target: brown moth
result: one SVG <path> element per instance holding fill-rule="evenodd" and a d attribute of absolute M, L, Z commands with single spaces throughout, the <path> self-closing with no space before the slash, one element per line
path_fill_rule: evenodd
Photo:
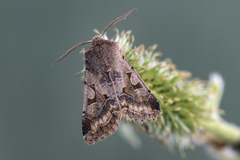
<path fill-rule="evenodd" d="M 84 99 L 82 119 L 82 128 L 83 138 L 86 143 L 91 145 L 100 140 L 102 140 L 116 131 L 120 122 L 122 116 L 126 116 L 126 119 L 144 122 L 148 119 L 156 120 L 160 113 L 162 112 L 159 103 L 137 73 L 133 67 L 124 56 L 125 54 L 117 42 L 101 38 L 109 28 L 119 21 L 128 16 L 135 8 L 124 15 L 111 22 L 103 31 L 100 36 L 96 36 L 90 41 L 82 42 L 69 49 L 64 55 L 54 62 L 55 63 L 63 58 L 76 48 L 88 43 L 92 43 L 84 55 L 85 64 L 86 66 L 85 70 L 84 91 Z"/>

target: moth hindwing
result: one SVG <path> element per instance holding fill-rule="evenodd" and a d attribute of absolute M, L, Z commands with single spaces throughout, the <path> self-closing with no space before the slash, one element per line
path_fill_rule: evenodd
<path fill-rule="evenodd" d="M 126 116 L 126 119 L 144 122 L 148 119 L 156 120 L 161 112 L 161 109 L 159 103 L 126 58 L 124 57 L 124 53 L 118 43 L 110 40 L 106 40 L 101 37 L 105 31 L 117 22 L 129 15 L 133 10 L 118 18 L 106 27 L 100 36 L 95 36 L 91 41 L 83 42 L 73 47 L 62 56 L 56 62 L 63 58 L 73 50 L 82 45 L 88 43 L 92 43 L 84 55 L 85 64 L 84 97 L 82 120 L 82 130 L 84 141 L 89 144 L 93 144 L 99 140 L 103 140 L 109 135 L 116 131 L 120 122 L 122 116 Z"/>

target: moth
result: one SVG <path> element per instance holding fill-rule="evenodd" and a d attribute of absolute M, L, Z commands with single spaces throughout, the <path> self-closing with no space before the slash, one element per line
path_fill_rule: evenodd
<path fill-rule="evenodd" d="M 91 145 L 100 140 L 102 140 L 116 131 L 120 122 L 122 116 L 126 117 L 127 120 L 132 120 L 144 122 L 148 119 L 155 120 L 162 113 L 159 103 L 148 88 L 130 63 L 124 56 L 125 54 L 117 42 L 104 39 L 102 37 L 108 29 L 116 23 L 129 15 L 135 8 L 110 23 L 103 31 L 100 36 L 95 36 L 89 41 L 79 43 L 70 49 L 62 56 L 53 63 L 55 63 L 66 56 L 75 49 L 87 43 L 91 43 L 91 45 L 85 53 L 84 56 L 85 65 L 84 96 L 82 119 L 82 132 L 84 141 L 88 144 Z"/>

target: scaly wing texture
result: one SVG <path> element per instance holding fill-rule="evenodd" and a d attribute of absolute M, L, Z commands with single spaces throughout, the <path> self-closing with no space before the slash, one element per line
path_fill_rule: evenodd
<path fill-rule="evenodd" d="M 82 121 L 82 129 L 84 141 L 89 144 L 93 144 L 99 140 L 103 140 L 109 135 L 110 135 L 117 130 L 122 114 L 129 120 L 134 120 L 143 122 L 149 119 L 156 120 L 160 113 L 161 113 L 161 109 L 158 102 L 136 72 L 130 63 L 129 63 L 125 57 L 120 63 L 116 63 L 117 67 L 113 70 L 109 72 L 103 72 L 100 74 L 95 74 L 90 68 L 86 68 L 85 75 L 84 99 L 84 103 Z"/>
<path fill-rule="evenodd" d="M 160 113 L 162 112 L 160 106 L 158 102 L 151 92 L 142 80 L 129 62 L 125 57 L 122 61 L 122 66 L 123 80 L 124 86 L 122 94 L 119 95 L 119 100 L 121 105 L 122 111 L 122 115 L 126 117 L 129 120 L 133 120 L 145 122 L 148 119 L 156 120 Z"/>
<path fill-rule="evenodd" d="M 114 93 L 113 84 L 108 74 L 109 73 L 98 74 L 94 74 L 92 70 L 86 67 L 85 75 L 85 79 L 84 84 L 85 82 L 84 93 L 84 102 L 82 120 L 82 129 L 84 141 L 89 144 L 93 144 L 99 140 L 103 140 L 109 135 L 110 135 L 117 130 L 121 117 L 121 108 L 116 97 Z"/>

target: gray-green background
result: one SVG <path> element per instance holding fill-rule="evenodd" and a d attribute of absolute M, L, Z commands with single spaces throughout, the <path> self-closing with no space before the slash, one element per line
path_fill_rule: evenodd
<path fill-rule="evenodd" d="M 176 65 L 178 69 L 191 71 L 194 77 L 198 77 L 202 79 L 208 79 L 209 73 L 216 71 L 221 73 L 226 83 L 221 106 L 226 112 L 225 119 L 240 126 L 239 116 L 240 92 L 239 82 L 240 78 L 240 1 L 236 0 L 163 0 L 120 0 L 116 1 L 110 0 L 87 1 L 81 0 L 43 0 L 39 1 L 27 0 L 1 0 L 0 9 L 0 119 L 0 160 L 16 160 L 55 159 L 59 160 L 92 159 L 123 159 L 127 160 L 134 159 L 181 159 L 177 151 L 173 154 L 169 153 L 166 148 L 161 148 L 157 142 L 151 140 L 145 135 L 140 135 L 144 145 L 140 151 L 136 151 L 121 139 L 118 132 L 93 146 L 90 146 L 83 142 L 81 130 L 81 119 L 83 99 L 83 85 L 76 73 L 83 69 L 82 55 L 78 55 L 79 49 L 70 54 L 67 58 L 52 66 L 49 65 L 68 49 L 79 42 L 89 40 L 95 35 L 92 31 L 95 27 L 101 31 L 109 22 L 134 8 L 138 8 L 127 19 L 118 23 L 107 32 L 109 37 L 114 35 L 113 28 L 117 27 L 121 30 L 132 30 L 135 37 L 135 45 L 145 44 L 146 47 L 155 43 L 160 44 L 157 50 L 163 53 L 163 58 L 171 58 Z M 187 160 L 211 159 L 201 146 L 194 151 L 187 150 Z M 83 48 L 89 48 L 88 44 Z"/>

